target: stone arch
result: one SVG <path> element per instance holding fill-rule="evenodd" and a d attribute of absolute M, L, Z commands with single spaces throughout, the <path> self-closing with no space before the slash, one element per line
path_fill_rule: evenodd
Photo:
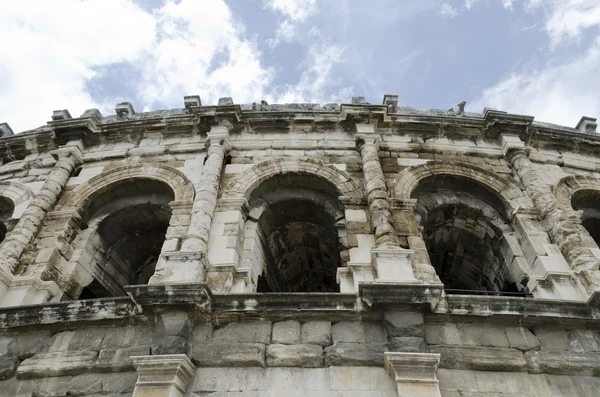
<path fill-rule="evenodd" d="M 30 199 L 32 197 L 32 193 L 30 189 L 24 185 L 17 182 L 12 181 L 10 182 L 0 182 L 0 195 L 9 199 L 13 202 L 15 207 Z"/>
<path fill-rule="evenodd" d="M 281 157 L 256 164 L 248 170 L 237 175 L 228 183 L 223 192 L 222 197 L 241 198 L 249 198 L 253 190 L 259 186 L 262 182 L 277 175 L 284 175 L 290 173 L 314 175 L 323 179 L 335 186 L 338 195 L 343 196 L 361 196 L 362 192 L 360 186 L 353 180 L 349 174 L 334 167 L 317 160 L 309 158 L 285 158 Z"/>
<path fill-rule="evenodd" d="M 595 245 L 590 241 L 586 244 L 590 246 L 600 245 L 600 179 L 591 176 L 577 175 L 571 175 L 561 179 L 555 186 L 553 190 L 557 201 L 569 210 L 574 210 L 578 211 L 578 219 L 577 223 L 585 228 L 595 243 Z M 585 238 L 580 232 L 580 236 L 585 239 Z"/>
<path fill-rule="evenodd" d="M 143 163 L 143 164 L 116 167 L 92 178 L 86 183 L 79 186 L 57 206 L 57 210 L 80 210 L 88 204 L 97 196 L 107 190 L 113 185 L 126 180 L 145 179 L 153 179 L 164 183 L 172 189 L 175 202 L 191 202 L 194 200 L 195 192 L 193 184 L 187 178 L 183 173 L 169 166 L 158 164 Z"/>
<path fill-rule="evenodd" d="M 505 216 L 509 217 L 511 213 L 520 207 L 524 209 L 532 209 L 533 207 L 530 201 L 524 193 L 512 182 L 504 178 L 499 176 L 493 172 L 467 163 L 432 161 L 424 164 L 407 168 L 401 172 L 394 182 L 393 193 L 394 197 L 400 199 L 410 199 L 413 191 L 423 179 L 430 177 L 447 175 L 464 178 L 471 181 L 496 194 L 502 202 L 503 206 L 502 210 Z"/>
<path fill-rule="evenodd" d="M 569 175 L 559 180 L 553 190 L 558 201 L 562 204 L 570 208 L 573 195 L 577 192 L 583 190 L 591 190 L 600 191 L 600 179 L 591 176 L 579 175 Z"/>

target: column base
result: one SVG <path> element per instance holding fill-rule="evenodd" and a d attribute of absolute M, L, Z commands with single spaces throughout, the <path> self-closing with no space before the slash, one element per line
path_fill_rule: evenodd
<path fill-rule="evenodd" d="M 190 360 L 185 354 L 174 354 L 172 355 L 136 356 L 132 356 L 133 364 L 137 371 L 138 377 L 133 393 L 133 397 L 183 397 L 188 384 L 193 377 L 195 372 L 195 367 Z"/>
<path fill-rule="evenodd" d="M 412 353 L 386 352 L 384 355 L 385 367 L 388 373 L 396 383 L 396 389 L 398 396 L 440 397 L 441 393 L 439 387 L 439 382 L 437 378 L 437 371 L 440 360 L 440 354 L 422 353 Z"/>
<path fill-rule="evenodd" d="M 382 248 L 371 248 L 372 262 L 377 273 L 376 281 L 381 282 L 392 282 L 417 283 L 422 282 L 415 278 L 411 262 L 411 258 L 414 251 L 400 248 Z"/>
<path fill-rule="evenodd" d="M 149 284 L 168 283 L 201 283 L 205 281 L 206 268 L 208 267 L 208 260 L 205 252 L 199 251 L 178 251 L 174 252 L 163 252 L 156 267 L 155 273 L 150 279 Z"/>
<path fill-rule="evenodd" d="M 0 271 L 0 307 L 8 307 L 24 305 L 37 304 L 48 302 L 56 301 L 60 300 L 62 293 L 56 283 L 52 281 L 42 281 L 37 278 L 28 276 L 24 277 L 15 276 L 8 274 L 4 271 Z"/>

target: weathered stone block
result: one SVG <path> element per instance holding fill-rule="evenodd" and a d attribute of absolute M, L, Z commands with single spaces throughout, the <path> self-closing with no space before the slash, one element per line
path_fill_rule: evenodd
<path fill-rule="evenodd" d="M 301 335 L 302 343 L 307 344 L 312 344 L 319 345 L 324 347 L 328 346 L 332 344 L 332 329 L 331 322 L 327 321 L 310 321 L 305 323 L 301 327 Z"/>
<path fill-rule="evenodd" d="M 582 353 L 576 354 L 568 353 L 537 351 L 525 352 L 524 356 L 527 361 L 529 373 L 544 373 L 560 375 L 600 376 L 600 354 L 596 353 Z"/>
<path fill-rule="evenodd" d="M 272 325 L 271 322 L 262 321 L 260 322 L 230 323 L 221 328 L 214 330 L 212 342 L 214 343 L 256 343 L 269 344 L 271 340 Z"/>
<path fill-rule="evenodd" d="M 410 336 L 419 337 L 423 336 L 424 332 L 424 323 L 422 314 L 413 312 L 397 311 L 389 311 L 384 313 L 384 324 L 388 337 L 406 337 Z"/>
<path fill-rule="evenodd" d="M 334 343 L 341 342 L 362 343 L 366 342 L 366 336 L 361 322 L 356 321 L 352 322 L 339 322 L 332 325 L 332 338 Z"/>
<path fill-rule="evenodd" d="M 429 353 L 441 353 L 440 367 L 452 369 L 465 369 L 485 371 L 493 371 L 522 372 L 527 370 L 527 363 L 523 357 L 523 353 L 515 349 L 508 348 L 488 347 L 465 347 L 443 346 L 429 346 Z"/>
<path fill-rule="evenodd" d="M 99 352 L 98 358 L 94 366 L 94 370 L 100 372 L 119 372 L 123 371 L 134 370 L 130 356 L 142 356 L 150 354 L 151 347 L 149 346 L 139 345 L 141 346 L 126 347 L 114 349 L 104 349 Z"/>
<path fill-rule="evenodd" d="M 392 337 L 389 341 L 389 351 L 396 352 L 427 352 L 427 346 L 423 338 L 419 337 Z"/>
<path fill-rule="evenodd" d="M 533 332 L 539 341 L 541 346 L 541 350 L 545 351 L 558 352 L 563 352 L 570 351 L 570 342 L 567 333 L 564 329 L 540 328 L 534 328 Z"/>
<path fill-rule="evenodd" d="M 588 352 L 600 352 L 600 344 L 596 338 L 595 331 L 590 330 L 586 329 L 577 329 L 569 331 L 569 338 L 571 342 L 571 346 L 573 351 L 580 351 L 582 350 Z M 574 348 L 578 347 L 579 349 Z"/>
<path fill-rule="evenodd" d="M 321 367 L 323 364 L 323 350 L 322 346 L 301 344 L 302 345 L 294 345 L 272 344 L 267 347 L 266 352 L 266 364 L 270 367 Z"/>
<path fill-rule="evenodd" d="M 17 378 L 22 379 L 48 377 L 70 375 L 75 375 L 89 371 L 92 367 L 98 356 L 98 352 L 94 351 L 68 351 L 62 352 L 40 353 L 23 361 L 17 370 Z"/>
<path fill-rule="evenodd" d="M 290 320 L 286 321 L 277 322 L 273 324 L 272 335 L 272 343 L 277 344 L 296 344 L 300 343 L 301 337 L 301 327 L 299 321 Z"/>
<path fill-rule="evenodd" d="M 536 337 L 526 328 L 520 327 L 510 327 L 505 329 L 506 336 L 510 347 L 517 349 L 521 351 L 538 350 L 540 348 L 540 344 Z"/>
<path fill-rule="evenodd" d="M 212 367 L 251 367 L 255 366 L 260 367 L 265 367 L 265 345 L 258 343 L 233 343 L 229 344 L 207 344 L 198 346 L 194 346 L 192 356 L 194 363 L 199 366 Z"/>
<path fill-rule="evenodd" d="M 12 356 L 17 357 L 22 360 L 31 357 L 36 354 L 41 352 L 47 345 L 51 335 L 50 331 L 42 330 L 32 330 L 28 332 L 20 334 L 15 342 L 8 347 L 8 353 Z"/>
<path fill-rule="evenodd" d="M 338 342 L 324 349 L 325 355 L 325 366 L 383 366 L 384 362 L 384 352 L 387 351 L 387 344 L 377 344 Z"/>
<path fill-rule="evenodd" d="M 16 357 L 0 357 L 0 380 L 5 380 L 13 377 L 16 371 L 19 361 Z"/>

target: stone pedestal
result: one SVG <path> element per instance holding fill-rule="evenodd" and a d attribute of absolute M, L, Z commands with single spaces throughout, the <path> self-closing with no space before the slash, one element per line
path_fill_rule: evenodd
<path fill-rule="evenodd" d="M 195 371 L 195 367 L 186 355 L 182 354 L 174 355 L 140 356 L 132 356 L 134 368 L 135 367 L 139 376 L 133 393 L 133 397 L 183 397 L 188 384 L 193 377 Z"/>
<path fill-rule="evenodd" d="M 414 251 L 398 248 L 392 248 L 382 247 L 371 249 L 372 261 L 377 272 L 377 281 L 390 282 L 406 282 L 413 283 L 418 282 L 414 275 L 411 263 L 411 257 Z"/>
<path fill-rule="evenodd" d="M 399 397 L 441 397 L 437 375 L 437 370 L 440 360 L 440 354 L 416 353 L 408 353 L 384 352 L 385 368 L 389 374 L 396 383 L 396 390 Z"/>

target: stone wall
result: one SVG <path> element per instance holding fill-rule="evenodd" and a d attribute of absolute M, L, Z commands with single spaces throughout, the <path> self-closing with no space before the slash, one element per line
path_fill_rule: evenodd
<path fill-rule="evenodd" d="M 0 270 L 0 396 L 190 396 L 237 397 L 318 395 L 332 397 L 411 396 L 591 396 L 600 373 L 600 254 L 594 222 L 600 222 L 600 139 L 587 117 L 585 130 L 543 123 L 531 117 L 487 109 L 480 114 L 425 111 L 398 106 L 391 95 L 381 105 L 371 105 L 356 97 L 351 104 L 321 106 L 310 104 L 240 106 L 223 97 L 216 106 L 203 106 L 199 97 L 185 97 L 185 108 L 136 114 L 130 104 L 118 104 L 116 116 L 103 116 L 93 109 L 74 119 L 65 111 L 56 111 L 47 126 L 2 138 L 0 151 Z"/>

